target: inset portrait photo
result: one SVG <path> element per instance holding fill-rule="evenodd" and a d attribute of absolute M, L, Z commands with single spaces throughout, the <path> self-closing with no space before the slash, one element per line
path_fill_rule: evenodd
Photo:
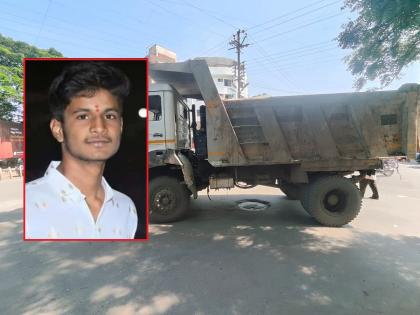
<path fill-rule="evenodd" d="M 147 129 L 146 125 L 147 101 L 147 59 L 92 59 L 24 59 L 25 97 L 25 175 L 24 240 L 147 240 Z"/>

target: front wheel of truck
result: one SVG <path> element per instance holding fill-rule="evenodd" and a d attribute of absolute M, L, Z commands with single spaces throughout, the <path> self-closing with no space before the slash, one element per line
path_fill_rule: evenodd
<path fill-rule="evenodd" d="M 340 227 L 352 221 L 357 216 L 360 211 L 361 205 L 361 197 L 359 189 L 347 178 L 336 176 L 329 176 L 320 178 L 311 183 L 306 187 L 304 195 L 302 199 L 302 204 L 306 211 L 317 221 L 323 225 L 333 227 Z"/>
<path fill-rule="evenodd" d="M 149 186 L 149 207 L 150 221 L 154 223 L 166 223 L 176 221 L 182 219 L 188 212 L 189 195 L 186 185 L 181 184 L 179 180 L 172 177 L 163 176 L 152 179 Z"/>

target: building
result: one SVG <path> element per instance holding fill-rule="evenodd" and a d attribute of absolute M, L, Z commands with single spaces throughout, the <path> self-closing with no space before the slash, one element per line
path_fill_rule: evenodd
<path fill-rule="evenodd" d="M 198 57 L 197 60 L 205 60 L 209 67 L 210 72 L 214 80 L 217 89 L 221 98 L 224 99 L 232 99 L 237 97 L 237 91 L 236 66 L 237 62 L 231 59 L 222 57 Z M 246 86 L 241 93 L 242 97 L 248 97 L 248 89 Z M 244 78 L 244 84 L 248 83 L 247 82 L 247 77 L 245 73 Z"/>
<path fill-rule="evenodd" d="M 205 60 L 209 67 L 210 72 L 214 80 L 217 89 L 222 100 L 227 99 L 233 99 L 237 97 L 236 64 L 238 63 L 232 59 L 221 57 L 198 57 L 197 60 Z M 177 61 L 177 53 L 156 44 L 149 48 L 147 57 L 150 63 L 171 63 Z M 241 92 L 241 97 L 248 97 L 248 89 L 246 86 Z M 247 77 L 245 72 L 244 77 L 244 85 L 247 86 Z"/>
<path fill-rule="evenodd" d="M 148 55 L 146 56 L 149 60 L 150 63 L 172 63 L 177 61 L 176 58 L 176 53 L 168 49 L 162 47 L 156 44 L 152 46 L 149 49 Z"/>

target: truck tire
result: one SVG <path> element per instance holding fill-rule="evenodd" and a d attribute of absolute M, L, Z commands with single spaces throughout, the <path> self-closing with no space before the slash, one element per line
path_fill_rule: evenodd
<path fill-rule="evenodd" d="M 166 223 L 176 221 L 182 219 L 187 214 L 188 210 L 189 197 L 188 190 L 185 185 L 181 184 L 177 179 L 172 177 L 162 176 L 154 179 L 150 182 L 149 189 L 149 217 L 151 222 L 156 223 Z"/>
<path fill-rule="evenodd" d="M 279 186 L 280 190 L 291 200 L 299 200 L 299 187 L 297 186 L 299 185 L 282 182 Z"/>
<path fill-rule="evenodd" d="M 336 176 L 330 176 L 317 179 L 313 182 L 308 184 L 303 197 L 301 201 L 304 208 L 314 219 L 323 225 L 333 227 L 340 227 L 352 221 L 357 216 L 360 211 L 361 205 L 361 197 L 359 189 L 347 178 Z"/>

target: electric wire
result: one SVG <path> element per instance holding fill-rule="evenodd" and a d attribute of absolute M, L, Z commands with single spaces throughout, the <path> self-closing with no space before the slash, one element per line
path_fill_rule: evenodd
<path fill-rule="evenodd" d="M 327 1 L 325 0 L 319 0 L 321 1 L 317 1 L 311 4 L 300 8 L 289 12 L 287 13 L 271 19 L 265 22 L 254 25 L 246 28 L 247 31 L 251 30 L 270 23 L 274 21 L 290 15 L 294 13 L 298 12 L 315 5 Z"/>
<path fill-rule="evenodd" d="M 335 1 L 310 11 L 285 20 L 270 26 L 254 32 L 254 35 L 261 32 L 266 31 L 275 27 L 279 26 L 288 22 L 293 21 L 297 19 L 307 15 L 318 11 L 330 6 L 338 3 L 342 1 L 340 0 L 339 1 Z"/>

